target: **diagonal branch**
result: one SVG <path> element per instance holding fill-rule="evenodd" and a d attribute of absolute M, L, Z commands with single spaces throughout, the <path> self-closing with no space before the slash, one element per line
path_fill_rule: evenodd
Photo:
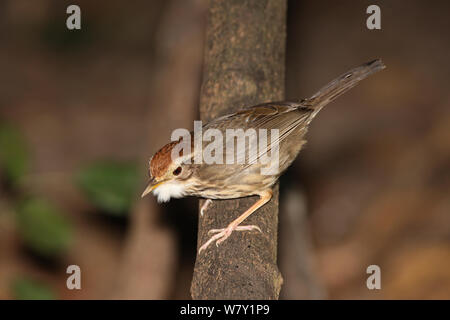
<path fill-rule="evenodd" d="M 284 99 L 284 75 L 286 24 L 286 0 L 210 0 L 209 17 L 206 38 L 203 81 L 200 105 L 200 113 L 203 121 L 208 121 L 218 116 L 235 111 L 245 106 L 249 106 L 264 102 L 280 100 Z M 260 226 L 262 234 L 255 232 L 235 232 L 218 247 L 212 246 L 197 256 L 191 289 L 191 294 L 194 299 L 277 299 L 281 288 L 282 278 L 277 266 L 278 184 L 274 187 L 272 200 L 249 217 L 245 223 Z M 208 239 L 208 230 L 226 226 L 257 201 L 256 197 L 231 200 L 213 201 L 203 216 L 199 216 L 198 247 Z"/>

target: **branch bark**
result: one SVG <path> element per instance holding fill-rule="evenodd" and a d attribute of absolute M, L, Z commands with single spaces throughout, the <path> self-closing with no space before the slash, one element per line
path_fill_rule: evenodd
<path fill-rule="evenodd" d="M 264 102 L 280 100 L 284 99 L 284 77 L 286 22 L 286 0 L 211 0 L 210 4 L 205 47 L 203 82 L 200 103 L 200 115 L 202 120 L 206 122 L 220 115 L 233 112 L 245 106 L 249 106 Z M 272 200 L 249 217 L 244 223 L 258 225 L 264 233 L 235 232 L 217 248 L 213 245 L 197 256 L 191 289 L 192 299 L 278 299 L 282 282 L 282 278 L 276 263 L 277 255 L 278 201 L 278 185 L 275 185 Z M 207 233 L 211 229 L 225 227 L 257 200 L 255 197 L 232 200 L 214 201 L 208 208 L 203 217 L 199 215 L 198 247 L 210 238 Z"/>

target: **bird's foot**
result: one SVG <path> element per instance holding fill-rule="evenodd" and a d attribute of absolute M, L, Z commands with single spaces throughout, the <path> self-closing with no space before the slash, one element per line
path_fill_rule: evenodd
<path fill-rule="evenodd" d="M 204 213 L 208 207 L 212 202 L 212 200 L 211 199 L 207 199 L 202 206 L 200 210 L 201 217 L 202 215 L 203 217 Z"/>
<path fill-rule="evenodd" d="M 200 247 L 198 252 L 199 254 L 209 246 L 212 242 L 216 241 L 216 246 L 217 246 L 224 241 L 230 236 L 233 231 L 248 231 L 257 230 L 262 233 L 261 229 L 258 226 L 254 225 L 241 226 L 237 226 L 233 224 L 230 224 L 227 228 L 219 229 L 212 229 L 207 233 L 210 234 L 216 233 L 215 235 L 210 238 L 207 242 Z"/>

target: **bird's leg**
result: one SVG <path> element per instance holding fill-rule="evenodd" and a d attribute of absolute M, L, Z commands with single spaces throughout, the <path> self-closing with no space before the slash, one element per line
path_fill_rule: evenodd
<path fill-rule="evenodd" d="M 203 216 L 205 211 L 212 202 L 212 200 L 211 199 L 207 199 L 204 203 L 200 209 L 200 213 L 202 217 Z"/>
<path fill-rule="evenodd" d="M 260 199 L 255 203 L 241 215 L 236 219 L 229 224 L 226 228 L 222 229 L 212 229 L 207 233 L 218 233 L 213 236 L 204 244 L 200 247 L 198 253 L 200 254 L 202 250 L 205 250 L 212 242 L 216 241 L 217 246 L 222 242 L 227 239 L 234 230 L 238 231 L 251 230 L 257 230 L 261 232 L 260 228 L 256 225 L 240 226 L 238 225 L 254 212 L 265 204 L 271 199 L 272 195 L 272 191 L 269 189 L 263 192 L 259 193 Z"/>

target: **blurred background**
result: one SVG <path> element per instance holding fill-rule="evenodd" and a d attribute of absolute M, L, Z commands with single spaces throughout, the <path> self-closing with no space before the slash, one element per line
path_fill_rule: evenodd
<path fill-rule="evenodd" d="M 195 259 L 198 200 L 190 198 L 157 205 L 152 197 L 140 202 L 138 198 L 147 179 L 146 167 L 149 157 L 168 141 L 174 128 L 191 128 L 198 114 L 207 0 L 102 1 L 0 0 L 0 299 L 190 299 L 189 289 Z M 449 25 L 447 1 L 350 1 L 301 0 L 288 2 L 286 77 L 286 99 L 306 98 L 330 80 L 358 64 L 380 57 L 388 68 L 370 78 L 323 110 L 312 124 L 308 136 L 308 145 L 281 181 L 279 263 L 285 282 L 280 296 L 285 299 L 329 298 L 334 299 L 450 299 L 450 164 Z M 66 7 L 72 3 L 81 6 L 81 30 L 71 31 L 66 28 Z M 72 263 L 81 267 L 81 290 L 66 289 L 66 267 Z M 381 30 L 366 29 L 366 8 L 373 3 L 381 7 Z M 381 290 L 366 289 L 367 267 L 373 264 L 381 266 Z"/>

